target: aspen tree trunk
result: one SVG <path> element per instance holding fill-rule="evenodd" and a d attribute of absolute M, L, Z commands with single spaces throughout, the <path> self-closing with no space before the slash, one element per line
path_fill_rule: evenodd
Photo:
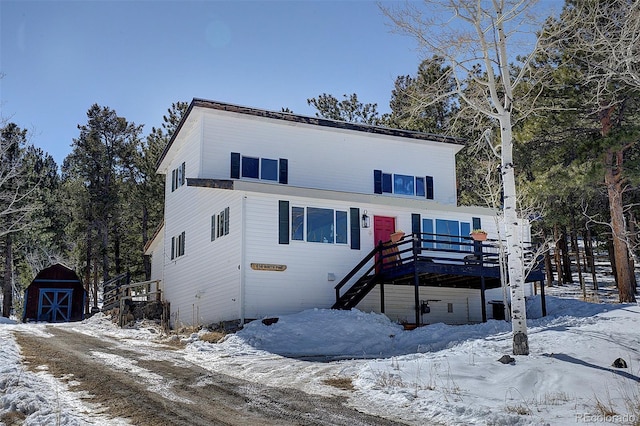
<path fill-rule="evenodd" d="M 525 278 L 524 273 L 522 242 L 517 214 L 515 174 L 513 165 L 511 116 L 507 113 L 500 116 L 502 151 L 502 165 L 501 169 L 504 194 L 503 211 L 505 226 L 506 247 L 509 282 L 511 293 L 511 311 L 513 339 L 513 355 L 529 355 L 529 350 L 526 319 L 526 303 L 524 291 Z"/>

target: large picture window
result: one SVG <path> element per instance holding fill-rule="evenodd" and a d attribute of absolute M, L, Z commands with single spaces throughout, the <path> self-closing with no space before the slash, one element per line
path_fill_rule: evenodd
<path fill-rule="evenodd" d="M 291 239 L 301 241 L 313 242 L 331 244 L 348 244 L 348 215 L 346 211 L 312 207 L 294 207 L 291 208 Z"/>
<path fill-rule="evenodd" d="M 426 218 L 422 220 L 422 231 L 424 234 L 422 247 L 426 249 L 432 249 L 434 248 L 444 250 L 467 251 L 472 251 L 473 246 L 459 243 L 467 240 L 463 239 L 470 234 L 471 226 L 470 222 L 461 222 L 453 220 L 439 219 L 430 219 Z M 435 233 L 434 230 L 434 221 L 435 223 Z M 436 235 L 428 235 L 430 234 L 438 234 Z"/>

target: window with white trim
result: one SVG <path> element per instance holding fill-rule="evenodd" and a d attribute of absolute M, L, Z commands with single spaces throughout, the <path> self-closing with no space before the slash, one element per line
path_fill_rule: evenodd
<path fill-rule="evenodd" d="M 433 176 L 417 176 L 394 173 L 388 173 L 381 170 L 374 170 L 374 193 L 383 194 L 391 194 L 424 198 L 430 199 L 434 199 Z"/>
<path fill-rule="evenodd" d="M 464 238 L 469 236 L 471 229 L 471 222 L 461 222 L 453 220 L 422 218 L 422 231 L 425 235 L 422 247 L 426 249 L 437 248 L 435 249 L 462 251 L 472 251 L 472 246 L 468 244 L 458 244 L 461 242 L 469 243 Z M 428 235 L 430 234 L 438 234 L 436 235 Z"/>
<path fill-rule="evenodd" d="M 172 237 L 171 242 L 171 260 L 175 259 L 184 255 L 185 253 L 185 232 L 183 231 L 182 233 L 176 236 Z"/>
<path fill-rule="evenodd" d="M 295 206 L 291 208 L 291 240 L 332 244 L 348 244 L 348 215 L 347 211 L 313 207 L 299 207 Z"/>
<path fill-rule="evenodd" d="M 172 170 L 172 182 L 171 191 L 173 192 L 178 188 L 186 183 L 186 179 L 185 170 L 186 172 L 185 161 L 177 168 Z"/>
<path fill-rule="evenodd" d="M 211 215 L 211 242 L 225 235 L 229 234 L 230 209 L 231 208 L 227 207 L 217 214 Z"/>
<path fill-rule="evenodd" d="M 230 177 L 233 179 L 245 178 L 276 182 L 283 184 L 288 184 L 288 160 L 284 158 L 275 159 L 244 155 L 231 152 L 231 170 Z"/>

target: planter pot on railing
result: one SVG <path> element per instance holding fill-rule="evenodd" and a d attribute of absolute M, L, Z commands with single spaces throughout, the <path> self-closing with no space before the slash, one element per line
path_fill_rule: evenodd
<path fill-rule="evenodd" d="M 487 238 L 487 233 L 485 232 L 473 232 L 470 234 L 474 241 L 485 241 Z"/>

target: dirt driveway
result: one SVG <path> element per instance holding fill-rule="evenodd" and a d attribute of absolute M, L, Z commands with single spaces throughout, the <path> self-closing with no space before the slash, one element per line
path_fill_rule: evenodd
<path fill-rule="evenodd" d="M 52 337 L 44 338 L 25 333 L 16 332 L 16 341 L 20 345 L 27 367 L 32 369 L 45 364 L 51 374 L 64 380 L 74 380 L 74 390 L 84 390 L 92 395 L 91 402 L 101 404 L 113 418 L 123 418 L 135 425 L 296 425 L 396 425 L 402 424 L 363 414 L 343 405 L 342 399 L 311 395 L 292 389 L 274 388 L 211 372 L 185 360 L 172 348 L 156 344 L 151 350 L 163 352 L 156 360 L 148 356 L 150 348 L 145 346 L 144 355 L 120 344 L 115 339 L 94 337 L 58 327 L 46 327 Z"/>

